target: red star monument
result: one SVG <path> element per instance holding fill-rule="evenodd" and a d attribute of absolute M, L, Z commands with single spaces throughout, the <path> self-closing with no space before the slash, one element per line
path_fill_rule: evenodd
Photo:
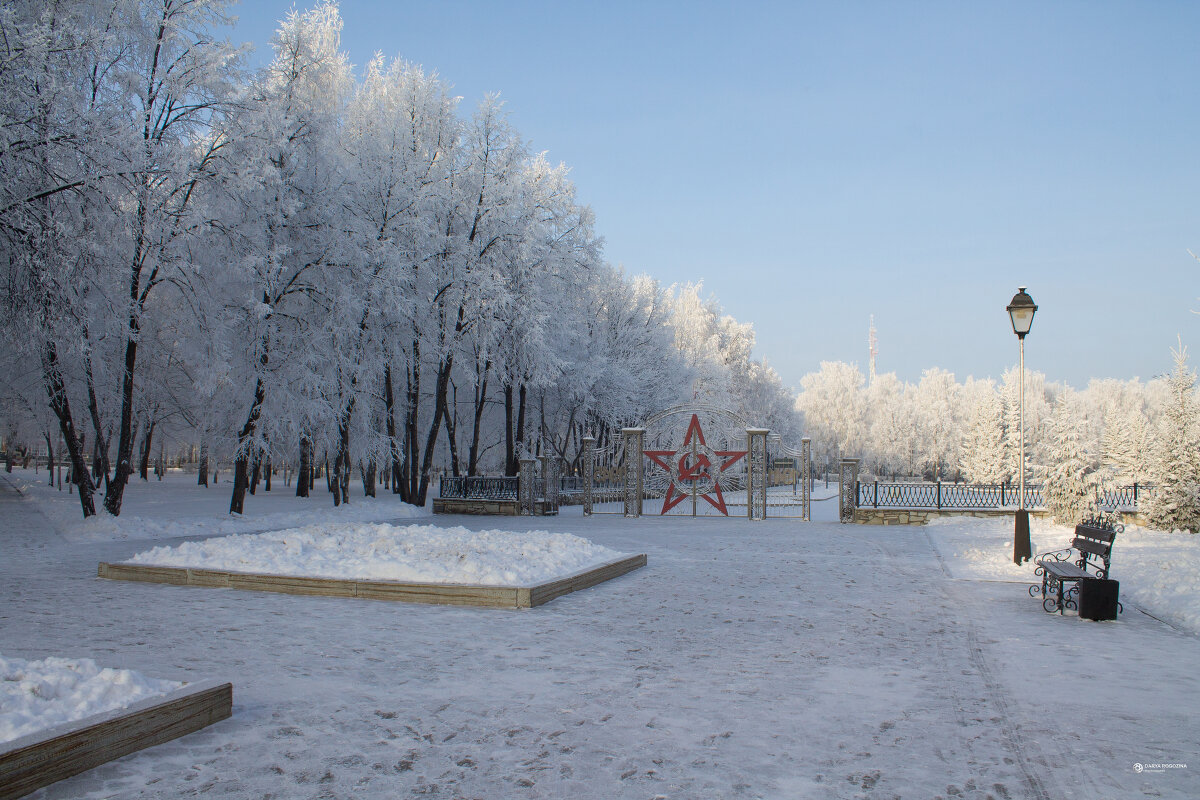
<path fill-rule="evenodd" d="M 698 494 L 724 515 L 729 516 L 718 480 L 718 474 L 723 472 L 746 455 L 748 451 L 715 451 L 707 446 L 697 415 L 693 413 L 682 446 L 677 451 L 645 451 L 645 455 L 670 474 L 671 480 L 661 511 L 664 515 L 687 497 Z M 688 483 L 686 489 L 680 486 Z"/>

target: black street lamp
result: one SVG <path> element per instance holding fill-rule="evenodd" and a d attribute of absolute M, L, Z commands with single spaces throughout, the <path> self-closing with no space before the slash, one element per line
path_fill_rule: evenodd
<path fill-rule="evenodd" d="M 1018 565 L 1030 559 L 1032 554 L 1029 530 L 1028 512 L 1025 507 L 1025 475 L 1026 471 L 1023 411 L 1024 405 L 1024 338 L 1029 333 L 1035 313 L 1038 307 L 1026 292 L 1026 287 L 1022 286 L 1007 307 L 1014 332 L 1019 337 L 1020 362 L 1019 401 L 1020 455 L 1019 509 L 1016 513 L 1014 537 L 1014 562 Z"/>

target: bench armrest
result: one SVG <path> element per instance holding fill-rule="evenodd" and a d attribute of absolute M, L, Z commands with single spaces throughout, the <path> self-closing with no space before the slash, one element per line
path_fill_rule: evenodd
<path fill-rule="evenodd" d="M 1034 560 L 1037 566 L 1034 572 L 1035 576 L 1041 577 L 1046 574 L 1045 564 L 1050 561 L 1059 562 L 1070 561 L 1073 551 L 1070 547 L 1066 549 L 1039 554 Z"/>
<path fill-rule="evenodd" d="M 1071 547 L 1066 549 L 1039 554 L 1034 560 L 1039 565 L 1045 561 L 1052 559 L 1058 561 L 1069 561 L 1074 551 Z"/>

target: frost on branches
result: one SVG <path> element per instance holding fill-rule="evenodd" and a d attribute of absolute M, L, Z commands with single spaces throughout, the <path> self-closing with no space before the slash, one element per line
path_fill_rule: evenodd
<path fill-rule="evenodd" d="M 1077 524 L 1096 512 L 1094 471 L 1092 459 L 1086 451 L 1084 427 L 1086 423 L 1081 402 L 1074 391 L 1066 390 L 1059 396 L 1047 424 L 1048 457 L 1043 494 L 1047 509 L 1058 523 L 1068 525 Z"/>
<path fill-rule="evenodd" d="M 666 289 L 647 277 L 630 277 L 604 261 L 591 209 L 579 203 L 567 167 L 531 150 L 494 96 L 464 114 L 444 81 L 412 64 L 376 57 L 357 76 L 340 48 L 343 22 L 333 1 L 289 12 L 275 33 L 271 63 L 252 73 L 219 31 L 229 22 L 222 0 L 69 0 L 54 4 L 17 0 L 0 5 L 0 37 L 10 54 L 0 61 L 0 311 L 0 428 L 22 447 L 40 443 L 69 462 L 84 516 L 95 514 L 97 491 L 108 514 L 118 515 L 127 481 L 165 454 L 198 464 L 200 486 L 232 472 L 231 512 L 238 513 L 280 468 L 304 498 L 323 475 L 335 505 L 350 501 L 352 476 L 370 496 L 381 484 L 412 504 L 424 505 L 436 472 L 515 474 L 520 455 L 545 453 L 579 466 L 583 436 L 611 444 L 623 426 L 671 405 L 694 399 L 729 407 L 782 435 L 799 432 L 790 395 L 771 366 L 751 359 L 753 328 L 729 317 L 695 285 Z"/>
<path fill-rule="evenodd" d="M 1194 392 L 1195 374 L 1187 365 L 1187 352 L 1181 341 L 1178 349 L 1173 349 L 1174 368 L 1167 383 L 1168 397 L 1158 428 L 1150 470 L 1154 489 L 1145 503 L 1143 512 L 1152 528 L 1168 531 L 1200 532 L 1200 422 L 1197 418 L 1198 407 Z"/>

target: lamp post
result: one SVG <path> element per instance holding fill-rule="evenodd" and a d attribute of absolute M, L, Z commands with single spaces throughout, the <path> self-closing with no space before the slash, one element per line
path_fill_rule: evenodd
<path fill-rule="evenodd" d="M 1028 513 L 1025 507 L 1025 474 L 1026 470 L 1024 424 L 1023 416 L 1024 404 L 1024 338 L 1029 333 L 1037 306 L 1026 292 L 1026 287 L 1022 286 L 1007 307 L 1014 333 L 1018 336 L 1020 353 L 1019 406 L 1020 457 L 1019 508 L 1016 513 L 1014 537 L 1014 561 L 1018 566 L 1032 557 L 1029 530 Z"/>

